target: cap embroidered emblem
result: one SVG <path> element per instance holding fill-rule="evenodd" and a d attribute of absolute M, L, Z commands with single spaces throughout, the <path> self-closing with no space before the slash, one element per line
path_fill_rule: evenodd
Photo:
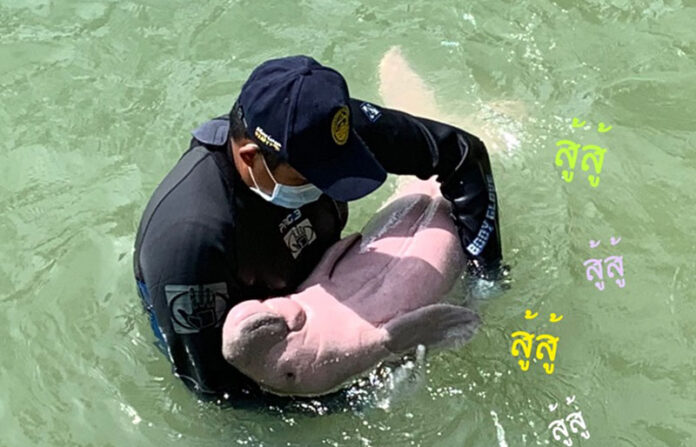
<path fill-rule="evenodd" d="M 331 127 L 331 133 L 334 141 L 339 145 L 344 145 L 347 141 L 349 133 L 349 110 L 347 106 L 342 106 L 335 114 L 332 120 Z"/>
<path fill-rule="evenodd" d="M 254 132 L 255 137 L 261 142 L 266 145 L 271 147 L 276 151 L 280 151 L 281 147 L 281 144 L 264 131 L 262 128 L 257 126 Z"/>

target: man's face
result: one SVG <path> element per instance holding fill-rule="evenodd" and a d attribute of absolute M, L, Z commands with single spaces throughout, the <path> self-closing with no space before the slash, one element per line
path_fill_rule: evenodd
<path fill-rule="evenodd" d="M 274 188 L 275 184 L 264 165 L 263 156 L 258 147 L 251 139 L 244 139 L 237 141 L 230 139 L 233 155 L 239 172 L 243 179 L 247 180 L 247 173 L 250 168 L 257 185 L 266 193 L 271 194 Z M 309 183 L 299 172 L 286 163 L 281 163 L 270 172 L 278 183 L 290 186 L 297 186 Z M 251 186 L 253 182 L 246 182 Z"/>

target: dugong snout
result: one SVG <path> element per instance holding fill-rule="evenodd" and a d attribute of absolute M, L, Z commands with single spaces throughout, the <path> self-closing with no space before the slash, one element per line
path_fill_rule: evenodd
<path fill-rule="evenodd" d="M 272 348 L 285 340 L 292 331 L 300 330 L 306 322 L 306 315 L 303 309 L 295 302 L 286 298 L 274 298 L 263 301 L 252 300 L 241 303 L 231 310 L 226 319 L 223 328 L 223 344 L 222 351 L 225 360 L 239 369 L 243 372 L 257 371 L 266 367 L 262 353 L 268 354 Z"/>
<path fill-rule="evenodd" d="M 223 328 L 224 337 L 223 350 L 223 355 L 227 362 L 235 365 L 242 370 L 252 367 L 254 360 L 258 361 L 259 353 L 266 352 L 272 347 L 285 339 L 290 331 L 285 319 L 283 316 L 270 312 L 259 312 L 250 315 L 235 324 L 225 324 Z"/>

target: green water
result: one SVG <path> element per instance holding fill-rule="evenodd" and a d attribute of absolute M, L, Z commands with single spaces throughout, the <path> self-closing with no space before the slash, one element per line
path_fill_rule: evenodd
<path fill-rule="evenodd" d="M 579 408 L 591 435 L 589 441 L 571 433 L 575 446 L 696 446 L 696 310 L 694 284 L 696 156 L 696 4 L 693 0 L 435 1 L 201 1 L 157 0 L 94 2 L 71 0 L 0 0 L 0 359 L 0 446 L 393 446 L 500 446 L 557 445 L 546 426 Z M 412 66 L 434 89 L 442 111 L 468 117 L 499 101 L 516 101 L 525 106 L 513 118 L 490 114 L 489 122 L 509 143 L 491 157 L 500 200 L 504 253 L 514 272 L 510 290 L 479 305 L 486 323 L 469 346 L 427 357 L 426 376 L 411 385 L 397 387 L 373 405 L 322 415 L 321 404 L 309 412 L 224 410 L 197 402 L 171 374 L 169 365 L 152 344 L 153 336 L 138 301 L 130 267 L 134 234 L 148 197 L 188 144 L 188 131 L 207 118 L 228 111 L 243 81 L 256 64 L 271 57 L 304 52 L 343 72 L 354 96 L 379 102 L 376 66 L 390 46 L 399 44 Z M 592 189 L 578 163 L 573 183 L 564 183 L 554 162 L 557 140 L 567 138 L 608 148 L 599 187 Z M 540 360 L 523 373 L 510 353 L 511 333 L 521 329 L 560 337 L 553 375 L 544 374 Z M 626 288 L 620 289 L 611 279 L 601 293 L 585 277 L 583 262 L 592 256 L 624 255 Z M 389 187 L 351 207 L 350 229 L 358 230 L 389 192 Z M 587 129 L 571 129 L 574 116 L 587 121 Z M 614 127 L 606 134 L 595 131 L 599 121 Z M 526 308 L 540 313 L 536 320 L 524 320 Z M 547 321 L 550 312 L 565 316 L 558 324 Z M 622 236 L 618 246 L 608 244 L 611 236 Z M 588 240 L 602 240 L 591 252 Z"/>

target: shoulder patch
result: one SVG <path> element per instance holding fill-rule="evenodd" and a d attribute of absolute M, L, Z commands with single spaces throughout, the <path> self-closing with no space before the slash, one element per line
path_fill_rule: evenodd
<path fill-rule="evenodd" d="M 171 320 L 174 331 L 179 334 L 191 334 L 198 333 L 205 329 L 221 326 L 229 306 L 229 300 L 226 283 L 220 283 L 196 285 L 165 285 L 165 292 Z"/>
<path fill-rule="evenodd" d="M 363 102 L 360 106 L 360 108 L 367 117 L 369 121 L 374 122 L 378 120 L 381 114 L 377 107 L 372 104 L 367 102 Z"/>

